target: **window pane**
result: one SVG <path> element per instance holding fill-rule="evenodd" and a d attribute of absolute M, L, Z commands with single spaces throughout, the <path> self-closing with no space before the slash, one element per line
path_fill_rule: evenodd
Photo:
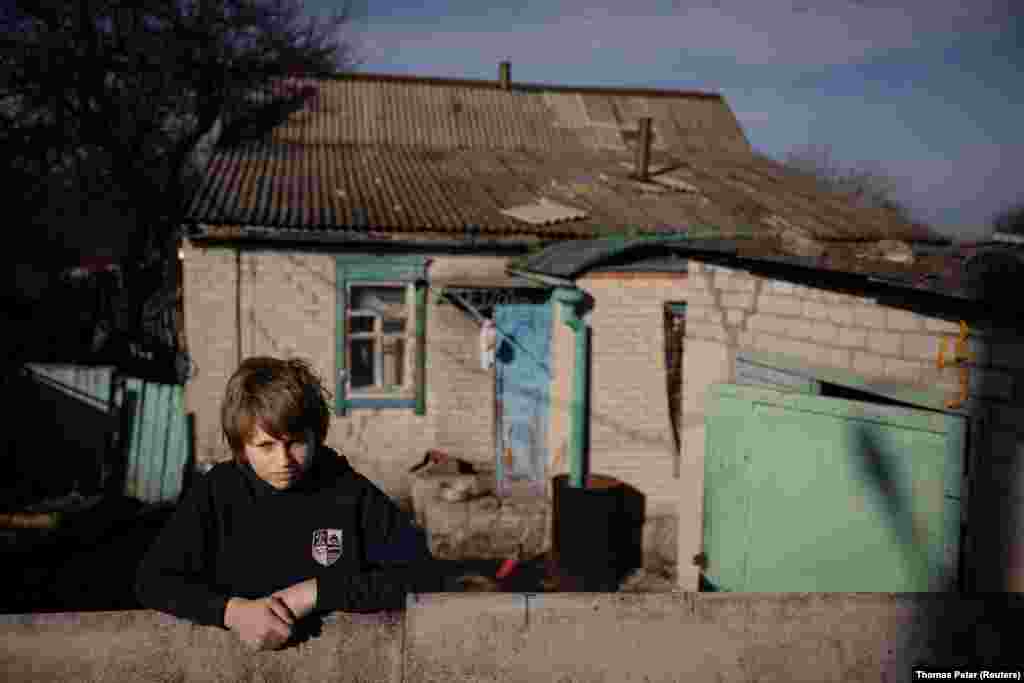
<path fill-rule="evenodd" d="M 365 333 L 373 331 L 373 326 L 374 316 L 351 315 L 349 325 L 351 333 Z"/>
<path fill-rule="evenodd" d="M 349 346 L 350 352 L 349 357 L 351 384 L 352 390 L 363 388 L 372 387 L 374 383 L 374 355 L 375 339 L 351 339 Z"/>
<path fill-rule="evenodd" d="M 383 320 L 383 332 L 387 334 L 399 334 L 405 331 L 406 323 L 406 319 L 386 319 Z"/>
<path fill-rule="evenodd" d="M 370 311 L 382 316 L 394 319 L 400 319 L 408 316 L 404 286 L 353 286 L 351 290 L 352 300 L 352 309 Z"/>
<path fill-rule="evenodd" d="M 400 337 L 384 338 L 383 345 L 383 384 L 387 387 L 400 387 L 404 380 L 404 357 L 405 341 Z"/>

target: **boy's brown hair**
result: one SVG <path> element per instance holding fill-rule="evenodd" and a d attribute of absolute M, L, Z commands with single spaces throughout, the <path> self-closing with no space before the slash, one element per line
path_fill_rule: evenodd
<path fill-rule="evenodd" d="M 245 359 L 228 381 L 221 407 L 222 430 L 235 459 L 239 460 L 244 452 L 244 447 L 258 426 L 275 439 L 300 438 L 308 428 L 312 430 L 317 445 L 324 442 L 329 427 L 330 415 L 327 401 L 329 394 L 307 361 L 299 359 L 285 360 L 262 356 Z"/>

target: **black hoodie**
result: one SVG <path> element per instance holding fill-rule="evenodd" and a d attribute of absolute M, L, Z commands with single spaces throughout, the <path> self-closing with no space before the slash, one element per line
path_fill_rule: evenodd
<path fill-rule="evenodd" d="M 219 463 L 197 480 L 140 563 L 135 591 L 141 605 L 202 624 L 224 627 L 224 611 L 231 597 L 256 599 L 310 578 L 317 578 L 316 613 L 338 610 L 362 612 L 404 607 L 406 593 L 442 590 L 423 534 L 397 506 L 368 479 L 354 470 L 343 455 L 321 446 L 307 474 L 293 487 L 280 492 L 258 477 L 249 465 L 232 462 Z"/>

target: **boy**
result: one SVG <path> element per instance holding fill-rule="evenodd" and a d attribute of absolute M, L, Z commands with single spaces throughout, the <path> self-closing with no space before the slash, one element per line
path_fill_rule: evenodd
<path fill-rule="evenodd" d="M 336 610 L 365 611 L 403 608 L 406 593 L 441 590 L 423 534 L 375 485 L 351 467 L 345 457 L 323 445 L 331 419 L 323 388 L 306 362 L 255 356 L 244 361 L 229 380 L 221 408 L 222 430 L 235 459 L 216 465 L 195 483 L 143 560 L 137 574 L 136 593 L 141 605 L 206 625 L 214 625 L 234 631 L 245 644 L 254 649 L 275 649 L 287 643 L 296 621 L 308 615 Z"/>

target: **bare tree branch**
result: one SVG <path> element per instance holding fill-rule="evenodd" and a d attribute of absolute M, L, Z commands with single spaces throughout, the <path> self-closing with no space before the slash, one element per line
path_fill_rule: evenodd
<path fill-rule="evenodd" d="M 5 190 L 22 199 L 22 212 L 43 231 L 36 249 L 50 253 L 54 235 L 74 236 L 90 229 L 89 216 L 107 222 L 120 216 L 119 254 L 128 285 L 149 264 L 173 263 L 186 196 L 195 173 L 193 158 L 196 145 L 221 121 L 238 115 L 248 107 L 248 95 L 255 91 L 271 92 L 270 82 L 296 74 L 330 74 L 357 64 L 349 46 L 340 40 L 340 30 L 350 17 L 345 9 L 326 19 L 303 17 L 303 4 L 296 0 L 7 0 L 0 4 L 0 141 L 6 152 L 2 171 Z"/>

